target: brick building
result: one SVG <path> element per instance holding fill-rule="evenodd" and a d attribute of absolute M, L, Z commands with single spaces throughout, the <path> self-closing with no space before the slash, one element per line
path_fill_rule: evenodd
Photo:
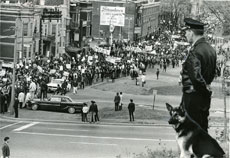
<path fill-rule="evenodd" d="M 92 15 L 92 37 L 107 39 L 107 41 L 110 37 L 110 26 L 108 25 L 100 25 L 100 18 L 104 18 L 100 16 L 101 12 L 100 8 L 102 7 L 100 6 L 119 7 L 124 7 L 125 9 L 125 13 L 124 26 L 115 26 L 113 33 L 113 39 L 117 40 L 119 39 L 132 40 L 130 41 L 136 40 L 140 40 L 144 38 L 149 34 L 153 32 L 157 29 L 158 25 L 158 17 L 160 10 L 160 3 L 158 2 L 147 3 L 149 2 L 145 0 L 142 0 L 138 1 L 92 1 L 92 8 L 93 6 Z"/>
<path fill-rule="evenodd" d="M 0 60 L 7 61 L 13 61 L 14 54 L 14 50 L 16 52 L 16 56 L 19 61 L 21 61 L 25 59 L 31 59 L 35 50 L 33 41 L 34 37 L 34 30 L 35 26 L 34 23 L 35 15 L 34 8 L 29 4 L 25 4 L 13 3 L 13 0 L 12 3 L 7 2 L 5 3 L 1 3 L 0 6 L 0 23 L 1 29 L 0 36 L 1 34 L 0 43 Z M 15 38 L 15 30 L 16 28 L 16 32 L 17 38 Z M 15 44 L 15 39 L 17 43 L 17 45 L 15 45 Z"/>

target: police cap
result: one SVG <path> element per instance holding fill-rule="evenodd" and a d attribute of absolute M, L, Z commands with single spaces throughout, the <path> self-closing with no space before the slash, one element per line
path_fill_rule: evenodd
<path fill-rule="evenodd" d="M 190 18 L 186 18 L 184 19 L 185 25 L 186 26 L 181 29 L 184 30 L 191 29 L 204 30 L 204 28 L 205 24 L 197 20 L 195 20 Z"/>

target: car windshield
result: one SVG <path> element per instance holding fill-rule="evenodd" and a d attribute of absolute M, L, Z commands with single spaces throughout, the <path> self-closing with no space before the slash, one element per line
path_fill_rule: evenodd
<path fill-rule="evenodd" d="M 50 101 L 59 102 L 61 101 L 61 98 L 56 97 L 52 97 L 50 100 Z"/>
<path fill-rule="evenodd" d="M 62 100 L 62 102 L 71 102 L 73 101 L 69 98 L 63 97 Z"/>

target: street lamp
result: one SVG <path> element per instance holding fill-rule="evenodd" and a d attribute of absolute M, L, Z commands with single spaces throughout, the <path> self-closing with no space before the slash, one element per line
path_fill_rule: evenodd
<path fill-rule="evenodd" d="M 111 42 L 110 42 L 112 46 L 112 41 L 113 41 L 113 34 L 112 34 L 115 28 L 115 24 L 112 24 L 112 21 L 115 16 L 121 16 L 121 15 L 125 15 L 125 13 L 117 13 L 117 14 L 113 14 L 110 19 L 110 25 L 109 26 L 110 26 L 110 32 L 111 34 L 110 34 Z M 117 21 L 116 21 L 116 24 L 117 24 Z M 121 29 L 120 29 L 120 32 L 121 32 Z M 118 24 L 117 26 L 119 26 Z M 117 20 L 117 19 L 116 20 Z"/>
<path fill-rule="evenodd" d="M 17 36 L 18 28 L 17 26 L 18 22 L 18 18 L 16 18 L 16 22 L 15 27 L 11 27 L 8 29 L 4 31 L 14 30 L 15 32 L 16 33 L 12 36 L 9 36 L 5 38 L 13 37 L 15 38 L 14 43 L 14 47 L 13 62 L 13 72 L 12 83 L 11 98 L 9 109 L 10 109 L 11 114 L 13 114 L 13 108 L 15 97 L 15 82 L 16 76 L 15 78 L 16 72 L 16 65 L 15 65 L 17 62 L 17 55 L 16 57 L 17 49 Z"/>
<path fill-rule="evenodd" d="M 113 32 L 115 28 L 115 25 L 112 24 L 112 20 L 115 16 L 117 14 L 113 14 L 110 19 L 110 26 L 109 24 L 110 28 L 109 26 L 110 34 L 110 38 L 111 42 L 110 40 L 110 45 L 112 45 L 113 41 Z"/>

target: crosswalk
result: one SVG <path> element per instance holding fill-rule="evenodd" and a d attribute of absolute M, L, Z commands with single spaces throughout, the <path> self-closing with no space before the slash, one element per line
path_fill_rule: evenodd
<path fill-rule="evenodd" d="M 39 122 L 32 122 L 30 123 L 20 127 L 13 130 L 15 132 L 21 131 L 28 128 L 33 126 L 37 124 L 39 124 Z"/>

